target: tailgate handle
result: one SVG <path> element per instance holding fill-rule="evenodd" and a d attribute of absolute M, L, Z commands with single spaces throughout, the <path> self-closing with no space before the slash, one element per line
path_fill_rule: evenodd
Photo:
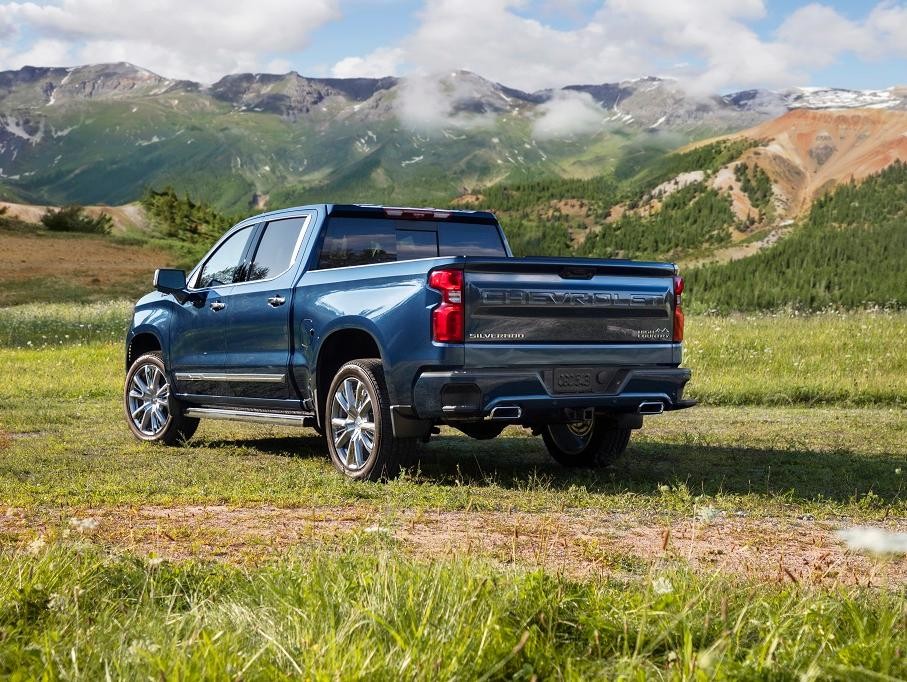
<path fill-rule="evenodd" d="M 573 266 L 569 266 L 561 270 L 559 274 L 562 279 L 566 279 L 587 280 L 592 279 L 595 273 L 595 268 L 590 268 Z"/>

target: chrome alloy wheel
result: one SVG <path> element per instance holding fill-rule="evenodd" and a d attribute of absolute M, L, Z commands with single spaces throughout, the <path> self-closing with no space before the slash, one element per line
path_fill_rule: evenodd
<path fill-rule="evenodd" d="M 163 372 L 156 365 L 148 363 L 142 366 L 133 374 L 127 399 L 129 412 L 134 425 L 143 434 L 149 436 L 156 436 L 167 426 L 169 415 L 169 385 Z"/>
<path fill-rule="evenodd" d="M 355 377 L 347 377 L 337 387 L 331 400 L 331 429 L 333 441 L 337 454 L 344 466 L 350 470 L 359 470 L 365 465 L 373 451 L 375 444 L 374 406 L 364 383 Z"/>

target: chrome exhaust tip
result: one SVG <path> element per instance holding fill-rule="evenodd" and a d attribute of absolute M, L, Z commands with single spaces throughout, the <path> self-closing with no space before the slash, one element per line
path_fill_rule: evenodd
<path fill-rule="evenodd" d="M 517 420 L 521 417 L 522 411 L 520 406 L 499 406 L 492 409 L 490 413 L 490 419 L 495 420 Z"/>
<path fill-rule="evenodd" d="M 655 415 L 663 413 L 664 409 L 664 403 L 657 401 L 648 401 L 640 403 L 638 410 L 638 414 L 651 415 Z"/>

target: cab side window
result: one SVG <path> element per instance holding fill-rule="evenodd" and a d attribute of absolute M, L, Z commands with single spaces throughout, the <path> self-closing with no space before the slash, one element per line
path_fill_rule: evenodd
<path fill-rule="evenodd" d="M 272 278 L 286 271 L 291 264 L 301 233 L 307 222 L 306 216 L 286 219 L 270 221 L 265 227 L 251 264 L 246 281 L 253 281 Z"/>
<path fill-rule="evenodd" d="M 248 226 L 237 231 L 221 244 L 202 266 L 195 285 L 196 288 L 205 288 L 222 285 L 231 284 L 242 281 L 244 273 L 243 255 L 254 226 Z"/>

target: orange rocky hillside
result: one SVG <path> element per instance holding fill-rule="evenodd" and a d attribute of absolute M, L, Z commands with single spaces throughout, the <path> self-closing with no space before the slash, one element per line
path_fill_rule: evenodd
<path fill-rule="evenodd" d="M 907 161 L 907 112 L 868 109 L 818 110 L 795 109 L 777 118 L 731 136 L 764 140 L 763 145 L 747 150 L 738 161 L 754 163 L 763 168 L 772 180 L 777 198 L 791 217 L 805 210 L 815 198 L 838 184 L 860 179 L 878 172 L 897 160 Z"/>

